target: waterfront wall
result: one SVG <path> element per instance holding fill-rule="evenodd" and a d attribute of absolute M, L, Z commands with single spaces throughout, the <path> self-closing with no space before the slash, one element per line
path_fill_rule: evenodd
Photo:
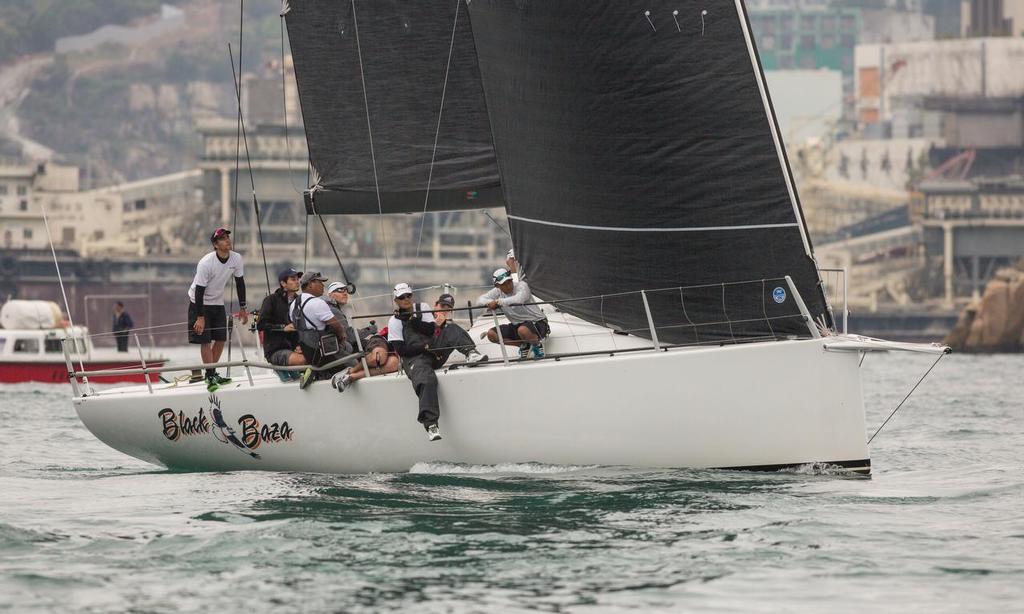
<path fill-rule="evenodd" d="M 1017 266 L 1000 269 L 988 283 L 981 299 L 964 310 L 956 326 L 945 340 L 955 351 L 968 352 L 1024 352 L 1024 262 Z"/>

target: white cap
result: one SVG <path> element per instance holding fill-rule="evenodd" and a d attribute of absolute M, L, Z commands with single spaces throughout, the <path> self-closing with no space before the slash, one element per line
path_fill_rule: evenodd
<path fill-rule="evenodd" d="M 393 295 L 396 298 L 405 294 L 412 294 L 414 289 L 408 284 L 403 282 L 395 285 Z"/>
<path fill-rule="evenodd" d="M 500 285 L 506 281 L 513 279 L 512 275 L 508 269 L 503 267 L 495 270 L 492 275 L 493 284 L 496 286 Z"/>
<path fill-rule="evenodd" d="M 348 285 L 339 281 L 335 281 L 328 285 L 326 291 L 328 295 L 336 291 L 341 289 L 348 290 Z"/>
<path fill-rule="evenodd" d="M 506 259 L 515 259 L 514 248 L 513 249 L 509 249 L 506 254 Z"/>

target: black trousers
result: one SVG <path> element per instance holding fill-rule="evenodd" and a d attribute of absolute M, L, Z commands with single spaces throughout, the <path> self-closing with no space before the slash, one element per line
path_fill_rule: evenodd
<path fill-rule="evenodd" d="M 464 355 L 475 348 L 475 344 L 469 334 L 455 323 L 447 323 L 431 343 L 431 351 L 402 360 L 404 370 L 411 383 L 419 401 L 418 421 L 425 426 L 437 423 L 440 416 L 440 410 L 438 396 L 438 383 L 435 370 L 444 364 L 452 353 L 457 350 Z"/>
<path fill-rule="evenodd" d="M 117 347 L 117 352 L 128 352 L 128 342 L 129 338 L 127 333 L 116 333 L 115 336 Z"/>

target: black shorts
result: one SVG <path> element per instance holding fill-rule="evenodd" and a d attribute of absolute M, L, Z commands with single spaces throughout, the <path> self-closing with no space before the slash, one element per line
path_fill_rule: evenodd
<path fill-rule="evenodd" d="M 550 332 L 550 328 L 547 319 L 542 320 L 522 322 L 514 324 L 504 324 L 500 325 L 501 335 L 504 340 L 518 341 L 520 338 L 518 330 L 520 326 L 525 326 L 542 340 L 546 338 Z"/>
<path fill-rule="evenodd" d="M 188 312 L 188 336 L 190 344 L 205 344 L 214 341 L 227 341 L 227 320 L 225 307 L 221 305 L 204 305 L 203 312 L 205 321 L 203 334 L 196 335 L 193 328 L 198 315 L 196 303 L 190 302 Z"/>

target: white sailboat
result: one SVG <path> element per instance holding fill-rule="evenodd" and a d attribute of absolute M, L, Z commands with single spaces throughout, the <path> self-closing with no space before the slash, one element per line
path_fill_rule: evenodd
<path fill-rule="evenodd" d="M 310 215 L 426 211 L 505 205 L 515 244 L 535 294 L 546 302 L 552 329 L 542 360 L 509 360 L 498 345 L 480 344 L 492 360 L 473 368 L 453 362 L 438 372 L 444 440 L 429 443 L 415 419 L 416 399 L 403 373 L 363 379 L 340 395 L 324 381 L 305 390 L 280 381 L 265 364 L 242 360 L 247 375 L 211 394 L 199 383 L 94 391 L 77 383 L 74 405 L 83 423 L 104 443 L 142 460 L 181 469 L 341 472 L 405 471 L 421 460 L 472 463 L 528 462 L 666 467 L 773 469 L 821 462 L 868 474 L 871 469 L 859 368 L 864 352 L 899 350 L 942 354 L 942 346 L 898 344 L 850 335 L 836 323 L 824 292 L 741 0 L 687 3 L 682 11 L 671 2 L 549 2 L 540 4 L 495 0 L 438 4 L 309 0 L 285 5 L 311 159 L 319 181 L 305 195 Z M 487 316 L 471 332 L 475 339 L 495 322 Z"/>

